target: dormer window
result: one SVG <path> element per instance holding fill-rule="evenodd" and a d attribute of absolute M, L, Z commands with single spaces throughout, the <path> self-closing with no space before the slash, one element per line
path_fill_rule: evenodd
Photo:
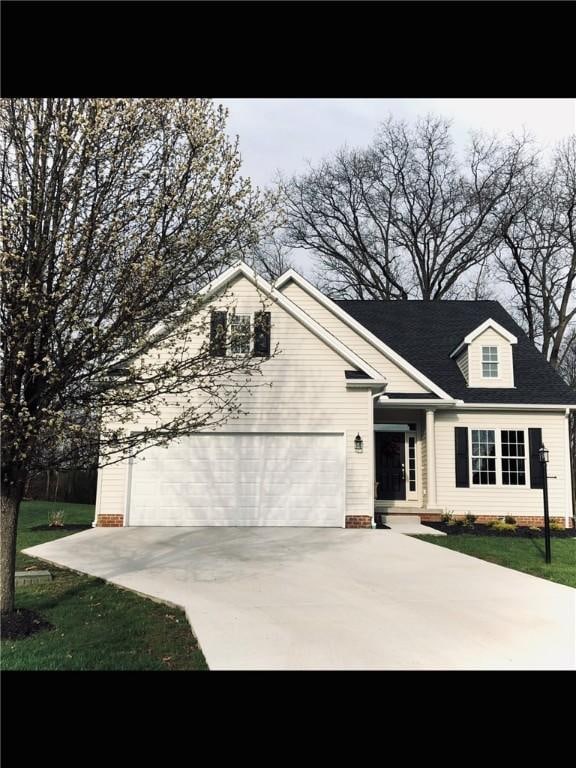
<path fill-rule="evenodd" d="M 498 347 L 494 346 L 482 346 L 482 378 L 498 378 L 499 374 L 498 371 L 499 360 L 498 362 Z"/>
<path fill-rule="evenodd" d="M 450 356 L 456 363 L 469 388 L 488 388 L 501 389 L 514 387 L 514 367 L 513 346 L 517 344 L 517 338 L 509 331 L 491 318 L 489 318 L 465 336 L 452 352 Z"/>

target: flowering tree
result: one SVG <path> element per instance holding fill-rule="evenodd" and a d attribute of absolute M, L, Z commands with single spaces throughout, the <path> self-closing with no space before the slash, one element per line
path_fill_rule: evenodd
<path fill-rule="evenodd" d="M 208 314 L 199 289 L 256 240 L 264 204 L 239 173 L 240 161 L 237 146 L 224 135 L 226 112 L 208 100 L 26 99 L 0 101 L 1 190 L 0 194 L 2 370 L 1 612 L 14 611 L 14 574 L 17 517 L 27 478 L 40 470 L 91 466 L 96 455 L 102 465 L 135 455 L 149 445 L 163 443 L 238 415 L 240 391 L 251 386 L 261 361 L 248 355 L 213 355 L 208 342 Z"/>

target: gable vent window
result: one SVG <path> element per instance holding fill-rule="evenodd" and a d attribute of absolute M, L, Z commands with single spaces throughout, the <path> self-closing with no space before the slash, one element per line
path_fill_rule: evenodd
<path fill-rule="evenodd" d="M 232 315 L 230 325 L 230 350 L 232 354 L 241 355 L 250 353 L 251 332 L 250 325 L 250 315 Z"/>
<path fill-rule="evenodd" d="M 495 346 L 482 346 L 482 374 L 483 378 L 498 378 L 498 348 Z"/>

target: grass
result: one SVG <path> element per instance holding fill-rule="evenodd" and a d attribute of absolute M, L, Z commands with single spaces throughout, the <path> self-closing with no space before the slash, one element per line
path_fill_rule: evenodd
<path fill-rule="evenodd" d="M 17 588 L 17 607 L 35 610 L 54 626 L 53 630 L 40 632 L 25 639 L 14 641 L 6 640 L 1 642 L 1 665 L 3 670 L 192 670 L 207 669 L 206 664 L 183 612 L 116 587 L 101 580 L 56 567 L 19 553 L 17 557 L 17 571 L 33 566 L 51 571 L 54 577 L 53 582 Z M 65 511 L 64 523 L 89 527 L 93 519 L 94 509 L 92 505 L 37 502 L 23 502 L 20 513 L 18 535 L 18 550 L 74 533 L 57 529 L 34 532 L 33 527 L 47 525 L 50 510 L 61 509 Z"/>
<path fill-rule="evenodd" d="M 544 538 L 521 538 L 489 537 L 470 534 L 458 534 L 444 537 L 423 535 L 416 538 L 497 564 L 572 587 L 576 587 L 576 539 L 551 539 L 552 563 L 546 564 L 544 560 Z"/>

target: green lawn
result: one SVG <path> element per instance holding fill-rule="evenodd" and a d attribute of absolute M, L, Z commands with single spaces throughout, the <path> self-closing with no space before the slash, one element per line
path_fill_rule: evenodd
<path fill-rule="evenodd" d="M 423 535 L 416 538 L 491 562 L 572 587 L 576 587 L 576 539 L 551 539 L 552 562 L 548 565 L 544 561 L 544 539 L 540 538 L 527 539 L 471 535 L 473 534 L 457 534 L 444 537 Z"/>
<path fill-rule="evenodd" d="M 33 566 L 51 571 L 55 577 L 51 583 L 17 588 L 17 607 L 34 609 L 54 626 L 53 630 L 41 632 L 23 640 L 14 641 L 6 640 L 1 643 L 1 666 L 3 670 L 192 670 L 207 669 L 206 664 L 183 612 L 108 584 L 104 581 L 50 565 L 18 552 L 17 570 Z M 68 504 L 47 502 L 24 502 L 22 506 L 19 520 L 18 549 L 30 547 L 74 532 L 32 530 L 35 526 L 47 524 L 49 510 L 65 509 L 65 524 L 90 526 L 94 513 L 93 505 Z"/>

